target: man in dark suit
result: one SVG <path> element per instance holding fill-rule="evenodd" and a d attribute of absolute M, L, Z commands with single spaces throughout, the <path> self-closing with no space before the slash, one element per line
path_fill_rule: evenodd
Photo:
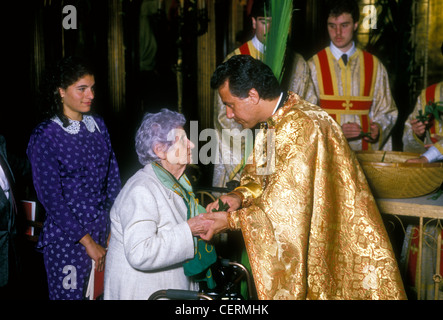
<path fill-rule="evenodd" d="M 6 139 L 0 134 L 0 299 L 9 299 L 14 297 L 17 290 L 19 262 L 17 251 L 17 208 L 16 195 L 14 188 L 16 186 L 12 167 L 16 167 L 16 161 L 21 174 L 29 170 L 29 164 L 24 160 L 17 161 L 13 159 L 8 160 L 6 149 Z"/>
<path fill-rule="evenodd" d="M 15 251 L 16 222 L 17 208 L 14 196 L 13 188 L 14 186 L 14 179 L 12 171 L 8 163 L 6 151 L 6 142 L 4 137 L 0 135 L 0 297 L 6 299 L 11 290 L 11 281 L 12 275 L 17 267 L 17 261 Z"/>

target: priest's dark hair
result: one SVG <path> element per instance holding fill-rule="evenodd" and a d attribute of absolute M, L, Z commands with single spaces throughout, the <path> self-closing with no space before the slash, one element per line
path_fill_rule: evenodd
<path fill-rule="evenodd" d="M 271 100 L 277 97 L 281 94 L 281 88 L 277 79 L 274 75 L 270 67 L 264 63 L 248 55 L 236 55 L 231 58 L 217 67 L 211 79 L 211 89 L 217 89 L 223 85 L 229 79 L 229 87 L 231 94 L 242 99 L 248 97 L 249 91 L 253 88 L 257 91 L 262 99 L 267 100 Z"/>

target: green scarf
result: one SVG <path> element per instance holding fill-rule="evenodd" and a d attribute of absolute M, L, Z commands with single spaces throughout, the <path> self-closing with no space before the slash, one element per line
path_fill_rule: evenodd
<path fill-rule="evenodd" d="M 195 257 L 183 264 L 185 276 L 191 277 L 196 281 L 206 281 L 209 289 L 215 288 L 216 284 L 213 278 L 210 267 L 217 259 L 215 248 L 210 244 L 199 238 L 194 237 Z M 193 192 L 190 182 L 184 173 L 178 180 L 169 172 L 156 162 L 152 162 L 152 167 L 157 177 L 163 185 L 177 194 L 182 197 L 187 207 L 187 220 L 207 211 L 200 205 Z"/>

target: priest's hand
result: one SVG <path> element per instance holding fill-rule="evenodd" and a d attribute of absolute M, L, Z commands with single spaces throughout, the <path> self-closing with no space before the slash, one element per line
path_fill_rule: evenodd
<path fill-rule="evenodd" d="M 211 240 L 214 235 L 219 233 L 229 228 L 228 219 L 227 220 L 228 214 L 227 212 L 211 212 L 209 213 L 203 213 L 204 218 L 208 220 L 213 222 L 208 231 L 206 234 L 201 234 L 200 236 L 203 240 L 207 241 Z"/>
<path fill-rule="evenodd" d="M 226 212 L 229 212 L 234 211 L 240 208 L 241 204 L 241 198 L 236 195 L 232 193 L 226 195 L 222 195 L 219 199 L 224 203 L 227 203 L 229 207 Z M 219 204 L 218 200 L 216 200 L 208 205 L 206 208 L 207 213 L 208 212 L 212 212 L 214 208 L 216 212 L 219 208 Z"/>

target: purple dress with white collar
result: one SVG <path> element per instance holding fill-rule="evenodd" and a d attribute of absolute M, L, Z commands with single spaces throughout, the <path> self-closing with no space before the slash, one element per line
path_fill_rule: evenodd
<path fill-rule="evenodd" d="M 65 128 L 57 117 L 40 123 L 31 134 L 27 152 L 32 168 L 34 186 L 38 197 L 46 212 L 46 217 L 37 247 L 43 250 L 45 265 L 47 273 L 50 299 L 83 299 L 83 290 L 91 268 L 91 261 L 84 247 L 78 242 L 82 237 L 89 233 L 96 242 L 105 247 L 109 229 L 109 211 L 121 187 L 118 165 L 111 144 L 109 133 L 102 118 L 96 116 L 84 115 L 82 121 L 70 121 L 70 125 Z"/>

